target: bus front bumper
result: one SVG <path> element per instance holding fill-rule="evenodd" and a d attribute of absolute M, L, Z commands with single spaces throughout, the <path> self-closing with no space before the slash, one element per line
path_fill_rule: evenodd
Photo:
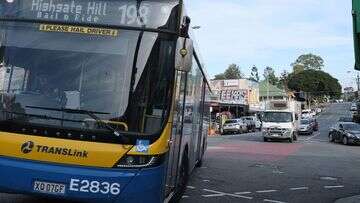
<path fill-rule="evenodd" d="M 0 157 L 0 192 L 7 193 L 23 194 L 48 197 L 53 198 L 58 198 L 86 202 L 99 202 L 103 203 L 112 202 L 162 202 L 164 198 L 163 190 L 164 186 L 164 182 L 165 166 L 160 166 L 155 168 L 134 170 L 114 169 L 109 169 L 58 165 Z M 51 183 L 61 184 L 65 185 L 65 194 L 53 194 L 43 193 L 35 191 L 34 186 L 36 181 Z M 107 183 L 111 184 L 115 183 L 119 184 L 120 192 L 113 188 L 113 193 L 119 194 L 111 194 L 110 188 L 108 193 L 104 193 L 107 191 Z M 105 182 L 99 190 L 95 187 L 84 187 L 81 191 L 81 186 L 86 186 L 87 182 L 95 182 L 97 187 L 97 181 L 100 185 Z M 71 180 L 78 180 L 77 185 L 70 190 Z M 80 183 L 85 180 L 84 184 Z M 77 191 L 72 190 L 75 188 Z"/>

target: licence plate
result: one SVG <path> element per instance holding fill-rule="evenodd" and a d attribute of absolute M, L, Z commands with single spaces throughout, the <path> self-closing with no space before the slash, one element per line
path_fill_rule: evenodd
<path fill-rule="evenodd" d="M 52 183 L 39 181 L 35 181 L 34 184 L 34 191 L 41 192 L 41 193 L 56 194 L 65 194 L 65 190 L 66 188 L 65 184 Z"/>

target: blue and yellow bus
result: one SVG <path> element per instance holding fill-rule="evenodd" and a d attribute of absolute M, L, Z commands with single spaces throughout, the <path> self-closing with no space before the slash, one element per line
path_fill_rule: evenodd
<path fill-rule="evenodd" d="M 0 191 L 1 192 L 91 202 L 158 202 L 177 201 L 182 197 L 189 175 L 196 166 L 200 166 L 206 149 L 210 112 L 206 101 L 211 90 L 208 79 L 191 34 L 190 18 L 186 15 L 182 0 L 0 0 Z"/>

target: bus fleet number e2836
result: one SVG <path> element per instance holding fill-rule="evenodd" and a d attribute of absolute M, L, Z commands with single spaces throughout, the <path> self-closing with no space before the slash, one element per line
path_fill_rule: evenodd
<path fill-rule="evenodd" d="M 76 179 L 71 179 L 70 183 L 70 187 L 69 190 L 72 191 L 76 192 L 93 193 L 95 194 L 100 193 L 105 195 L 110 193 L 112 195 L 116 195 L 120 194 L 120 184 L 118 183 L 101 182 L 97 181 L 82 180 Z"/>

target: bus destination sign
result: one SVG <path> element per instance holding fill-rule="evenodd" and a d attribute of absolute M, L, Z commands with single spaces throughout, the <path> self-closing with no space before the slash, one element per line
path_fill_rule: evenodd
<path fill-rule="evenodd" d="M 32 0 L 6 0 L 0 2 L 0 18 L 7 18 L 25 19 L 36 20 L 45 20 L 58 22 L 103 24 L 110 25 L 120 25 L 141 27 L 143 26 L 155 28 L 159 27 L 165 24 L 171 13 L 173 7 L 177 4 L 176 1 L 161 2 L 157 1 L 142 1 L 138 4 L 136 0 L 124 0 L 122 1 L 110 0 Z"/>

